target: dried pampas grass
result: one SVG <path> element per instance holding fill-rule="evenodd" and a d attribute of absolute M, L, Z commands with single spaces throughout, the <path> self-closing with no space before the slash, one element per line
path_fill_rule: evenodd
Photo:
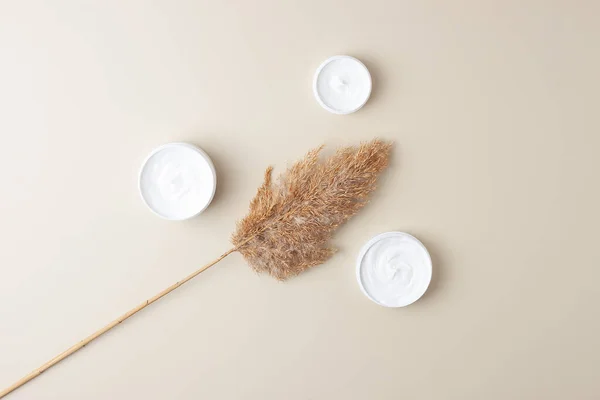
<path fill-rule="evenodd" d="M 191 274 L 160 292 L 44 364 L 0 393 L 1 398 L 33 379 L 154 302 L 181 286 L 234 252 L 239 251 L 255 271 L 267 273 L 279 280 L 285 280 L 325 261 L 332 256 L 335 251 L 329 243 L 334 231 L 364 206 L 375 187 L 378 175 L 387 167 L 391 144 L 380 140 L 374 140 L 355 147 L 343 147 L 332 156 L 323 160 L 319 159 L 321 148 L 312 151 L 281 175 L 277 183 L 271 181 L 272 167 L 267 169 L 264 182 L 251 202 L 249 214 L 239 222 L 232 236 L 233 248 Z"/>
<path fill-rule="evenodd" d="M 356 147 L 341 147 L 333 156 L 321 161 L 319 157 L 322 147 L 311 151 L 279 177 L 277 183 L 271 182 L 272 168 L 267 168 L 264 181 L 251 203 L 248 215 L 239 221 L 231 241 L 255 271 L 267 273 L 280 281 L 296 275 L 311 267 L 322 264 L 336 252 L 329 242 L 335 230 L 361 209 L 376 186 L 377 176 L 387 167 L 391 144 L 380 140 L 374 140 Z"/>

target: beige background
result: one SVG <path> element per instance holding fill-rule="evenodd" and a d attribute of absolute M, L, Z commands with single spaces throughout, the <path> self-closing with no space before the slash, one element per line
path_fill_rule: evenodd
<path fill-rule="evenodd" d="M 600 399 L 598 372 L 600 357 L 598 213 L 600 53 L 599 3 L 594 1 L 463 1 L 307 0 L 192 1 L 4 1 L 0 3 L 0 242 L 0 387 L 7 385 L 114 318 L 226 250 L 234 221 L 243 215 L 268 163 L 283 167 L 313 146 L 351 144 L 377 135 L 397 141 L 393 164 L 372 203 L 336 236 L 340 253 L 327 264 L 284 284 L 253 274 L 237 253 L 11 395 L 10 400 L 73 399 Z M 151 149 L 168 141 L 190 141 L 212 155 L 220 178 L 216 199 L 203 215 L 184 223 L 165 222 L 147 211 L 135 186 L 139 165 Z M 432 251 L 435 279 L 424 299 L 404 309 L 384 309 L 362 295 L 355 280 L 355 258 L 361 245 L 375 234 L 397 229 L 416 235 Z M 366 107 L 352 116 L 334 116 L 319 107 L 311 92 L 312 73 L 325 58 L 340 53 L 360 57 L 373 73 L 374 93 Z"/>

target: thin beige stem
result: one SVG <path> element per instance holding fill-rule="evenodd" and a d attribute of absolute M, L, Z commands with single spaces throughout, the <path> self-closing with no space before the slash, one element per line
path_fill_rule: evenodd
<path fill-rule="evenodd" d="M 188 276 L 165 289 L 151 298 L 145 301 L 113 321 L 104 327 L 79 342 L 47 362 L 6 389 L 0 392 L 0 399 L 36 377 L 77 351 L 81 349 L 94 340 L 129 318 L 146 307 L 160 299 L 164 296 L 181 286 L 212 266 L 219 262 L 229 255 L 237 250 L 241 246 L 238 246 L 229 250 L 218 258 L 202 267 Z"/>

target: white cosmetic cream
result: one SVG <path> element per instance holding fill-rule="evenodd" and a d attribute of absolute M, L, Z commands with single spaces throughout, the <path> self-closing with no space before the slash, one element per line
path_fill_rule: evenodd
<path fill-rule="evenodd" d="M 156 149 L 151 153 L 143 164 L 139 178 L 139 188 L 143 199 L 150 209 L 159 216 L 171 220 L 184 220 L 197 215 L 209 205 L 214 195 L 216 187 L 216 175 L 213 164 L 207 154 L 197 147 L 186 143 L 169 143 Z"/>
<path fill-rule="evenodd" d="M 364 64 L 356 58 L 348 56 L 334 56 L 323 62 L 316 72 L 314 77 L 313 86 L 314 95 L 323 108 L 335 114 L 347 114 L 355 112 L 363 106 L 367 101 L 371 93 L 372 83 L 370 73 Z"/>
<path fill-rule="evenodd" d="M 362 248 L 357 261 L 357 276 L 360 287 L 367 297 L 379 305 L 390 307 L 400 307 L 408 305 L 419 299 L 425 292 L 431 280 L 432 272 L 432 265 L 430 255 L 422 243 L 411 235 L 400 232 L 387 232 L 374 237 Z"/>

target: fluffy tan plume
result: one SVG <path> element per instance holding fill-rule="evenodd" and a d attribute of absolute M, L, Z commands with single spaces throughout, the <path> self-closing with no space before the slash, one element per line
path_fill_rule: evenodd
<path fill-rule="evenodd" d="M 238 222 L 236 230 L 230 240 L 255 271 L 268 273 L 279 280 L 284 280 L 322 263 L 331 257 L 335 251 L 329 243 L 334 231 L 365 205 L 369 195 L 376 187 L 377 176 L 387 167 L 391 144 L 380 140 L 374 140 L 361 145 L 341 148 L 332 156 L 323 160 L 318 159 L 322 147 L 312 150 L 301 160 L 292 165 L 279 179 L 276 183 L 272 182 L 272 167 L 267 168 L 264 182 L 251 202 L 248 215 Z"/>
<path fill-rule="evenodd" d="M 356 213 L 366 204 L 369 194 L 374 190 L 378 175 L 387 166 L 391 144 L 380 140 L 374 140 L 356 147 L 341 148 L 330 158 L 319 160 L 320 148 L 312 151 L 281 175 L 276 185 L 271 182 L 272 167 L 265 172 L 265 181 L 250 205 L 249 214 L 239 222 L 236 230 L 232 236 L 234 247 L 212 261 L 148 299 L 47 362 L 0 393 L 0 399 L 25 384 L 118 325 L 181 286 L 234 252 L 239 251 L 256 271 L 265 272 L 282 281 L 326 260 L 336 251 L 328 244 L 335 229 Z"/>

